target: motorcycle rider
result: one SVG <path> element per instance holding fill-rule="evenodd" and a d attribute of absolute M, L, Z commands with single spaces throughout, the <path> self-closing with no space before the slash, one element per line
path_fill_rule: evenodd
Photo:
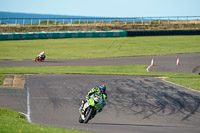
<path fill-rule="evenodd" d="M 98 112 L 101 112 L 103 108 L 106 104 L 107 96 L 106 89 L 106 85 L 102 84 L 98 86 L 94 88 L 93 88 L 89 91 L 87 97 L 86 95 L 86 100 L 83 100 L 81 105 L 80 109 L 79 109 L 82 114 L 84 114 L 85 110 L 83 107 L 84 105 L 87 101 L 87 99 L 88 101 L 90 97 L 93 93 L 94 94 L 101 96 L 103 100 L 103 104 L 102 108 L 98 109 L 98 110 L 95 114 Z"/>
<path fill-rule="evenodd" d="M 42 61 L 40 62 L 44 62 L 44 61 L 46 57 L 45 52 L 43 51 L 38 55 L 37 56 L 35 59 L 35 62 Z"/>
<path fill-rule="evenodd" d="M 45 52 L 43 50 L 38 56 L 44 59 L 45 57 Z"/>

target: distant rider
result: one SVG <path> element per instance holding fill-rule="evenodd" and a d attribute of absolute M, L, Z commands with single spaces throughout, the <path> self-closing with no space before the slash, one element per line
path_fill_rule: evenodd
<path fill-rule="evenodd" d="M 43 50 L 38 56 L 42 58 L 43 60 L 46 56 L 45 55 L 45 52 Z"/>
<path fill-rule="evenodd" d="M 86 102 L 88 99 L 89 101 L 89 99 L 92 94 L 95 94 L 101 96 L 103 100 L 103 106 L 97 111 L 100 112 L 101 112 L 103 108 L 106 104 L 107 96 L 106 89 L 106 85 L 102 84 L 98 86 L 94 88 L 93 88 L 89 91 L 87 97 L 86 95 L 86 100 L 84 100 L 83 99 L 82 104 L 79 110 L 80 110 L 80 111 L 83 115 L 85 111 L 83 107 L 83 106 Z"/>

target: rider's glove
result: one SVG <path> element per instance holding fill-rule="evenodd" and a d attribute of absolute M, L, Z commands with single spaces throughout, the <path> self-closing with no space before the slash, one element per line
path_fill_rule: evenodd
<path fill-rule="evenodd" d="M 86 99 L 87 100 L 89 100 L 89 96 L 87 94 Z"/>

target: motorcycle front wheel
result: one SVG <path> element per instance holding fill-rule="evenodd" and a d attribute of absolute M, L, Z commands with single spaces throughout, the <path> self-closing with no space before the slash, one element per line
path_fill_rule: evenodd
<path fill-rule="evenodd" d="M 83 123 L 85 121 L 81 118 L 81 114 L 79 118 L 79 123 Z"/>
<path fill-rule="evenodd" d="M 84 122 L 86 125 L 91 118 L 92 114 L 94 110 L 93 108 L 87 108 L 85 115 L 85 119 Z"/>
<path fill-rule="evenodd" d="M 38 62 L 39 61 L 39 57 L 36 57 L 35 60 L 35 62 Z"/>

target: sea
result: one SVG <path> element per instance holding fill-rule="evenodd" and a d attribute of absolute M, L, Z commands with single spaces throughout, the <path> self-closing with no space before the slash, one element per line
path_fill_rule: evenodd
<path fill-rule="evenodd" d="M 0 11 L 0 18 L 81 18 L 90 17 L 88 16 L 79 16 L 65 15 L 61 15 L 45 14 L 40 14 L 26 13 L 22 13 L 10 12 L 6 12 Z"/>
<path fill-rule="evenodd" d="M 78 21 L 85 22 L 89 22 L 102 21 L 106 22 L 115 21 L 148 21 L 152 18 L 132 17 L 128 18 L 116 17 L 106 17 L 88 16 L 83 16 L 65 15 L 61 15 L 43 14 L 23 13 L 9 12 L 0 11 L 0 23 L 3 24 L 23 24 L 38 23 L 44 21 L 50 21 L 63 23 L 71 23 L 73 20 L 73 24 L 75 22 L 80 22 Z"/>
<path fill-rule="evenodd" d="M 37 23 L 40 18 L 41 20 L 42 21 L 46 21 L 44 20 L 50 19 L 50 21 L 56 21 L 53 19 L 58 19 L 59 22 L 59 19 L 68 18 L 95 18 L 93 17 L 85 16 L 81 16 L 65 15 L 60 15 L 44 14 L 40 14 L 26 13 L 22 13 L 10 12 L 6 12 L 0 11 L 0 15 L 1 23 L 3 23 L 7 24 L 9 20 L 9 24 L 15 24 L 16 22 L 16 18 L 17 20 L 17 24 L 23 24 L 23 20 L 26 19 L 26 23 L 32 23 L 27 21 L 32 19 L 34 20 L 33 23 Z"/>
<path fill-rule="evenodd" d="M 170 21 L 176 21 L 185 20 L 183 21 L 190 20 L 199 20 L 200 18 L 200 16 L 178 16 L 152 17 L 122 17 L 106 17 L 88 16 L 82 16 L 66 15 L 62 15 L 44 14 L 24 13 L 8 12 L 0 11 L 0 24 L 31 24 L 39 23 L 43 21 L 49 21 L 54 22 L 67 23 L 84 22 L 93 22 L 102 21 L 107 22 L 120 21 L 135 22 L 139 22 L 144 21 L 142 22 L 149 21 L 163 21 L 161 20 Z"/>

